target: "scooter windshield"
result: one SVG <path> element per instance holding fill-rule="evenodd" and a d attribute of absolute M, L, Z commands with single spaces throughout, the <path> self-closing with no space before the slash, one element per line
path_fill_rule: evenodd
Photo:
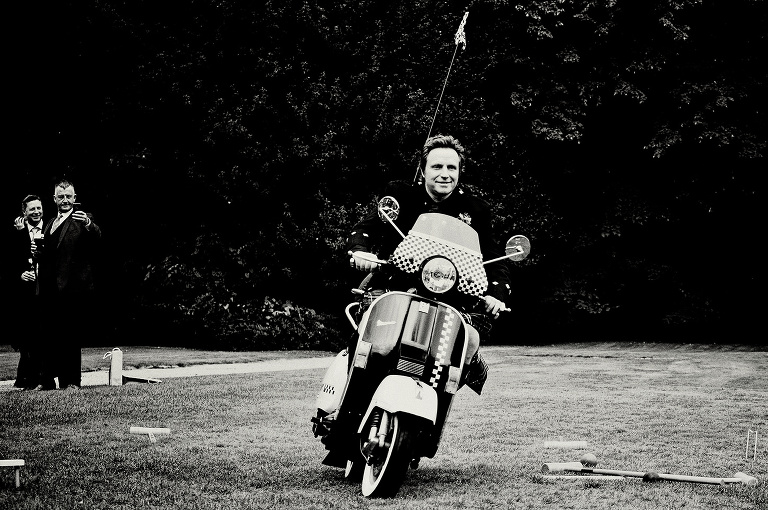
<path fill-rule="evenodd" d="M 409 233 L 450 245 L 479 257 L 481 257 L 481 253 L 479 239 L 477 232 L 469 225 L 454 217 L 438 213 L 427 213 L 419 216 Z"/>
<path fill-rule="evenodd" d="M 450 259 L 459 273 L 459 292 L 482 297 L 487 288 L 487 277 L 483 266 L 478 234 L 471 226 L 454 217 L 438 213 L 427 213 L 419 216 L 408 234 L 398 246 L 391 257 L 393 264 L 404 272 L 413 273 L 419 270 L 426 259 L 438 255 Z"/>

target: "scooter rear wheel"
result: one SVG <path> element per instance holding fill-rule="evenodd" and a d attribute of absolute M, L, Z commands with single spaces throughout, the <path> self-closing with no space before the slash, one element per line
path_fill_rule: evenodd
<path fill-rule="evenodd" d="M 418 435 L 418 431 L 415 427 L 416 423 L 408 416 L 394 414 L 392 420 L 392 427 L 385 441 L 389 446 L 385 453 L 377 454 L 371 463 L 365 465 L 362 478 L 362 494 L 367 497 L 392 497 L 398 492 L 404 480 L 414 453 L 414 438 Z"/>

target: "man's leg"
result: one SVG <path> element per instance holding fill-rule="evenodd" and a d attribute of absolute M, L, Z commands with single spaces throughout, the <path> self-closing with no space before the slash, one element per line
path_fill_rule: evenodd
<path fill-rule="evenodd" d="M 472 325 L 467 325 L 467 333 L 468 339 L 467 354 L 465 359 L 465 363 L 461 378 L 461 382 L 469 387 L 479 395 L 480 395 L 483 387 L 487 379 L 488 366 L 479 352 L 480 337 L 478 331 Z"/>
<path fill-rule="evenodd" d="M 39 374 L 38 389 L 51 390 L 56 388 L 55 378 L 59 375 L 56 373 L 58 350 L 58 339 L 59 333 L 57 330 L 58 320 L 55 313 L 55 308 L 52 304 L 50 298 L 41 300 L 41 310 L 45 319 L 41 320 L 34 346 Z"/>
<path fill-rule="evenodd" d="M 59 358 L 56 363 L 60 389 L 64 389 L 70 386 L 80 387 L 81 383 L 81 344 L 89 342 L 91 326 L 90 320 L 86 319 L 78 322 L 72 333 L 60 338 L 57 348 Z M 72 318 L 78 318 L 81 314 L 78 305 L 86 309 L 91 309 L 86 296 L 80 294 L 73 296 L 60 300 L 59 310 L 63 317 Z"/>
<path fill-rule="evenodd" d="M 60 351 L 61 358 L 59 365 L 59 387 L 62 389 L 72 386 L 80 387 L 81 383 L 81 349 L 79 345 L 65 345 Z"/>
<path fill-rule="evenodd" d="M 26 327 L 25 333 L 27 337 L 24 341 L 20 351 L 21 355 L 18 370 L 17 383 L 23 381 L 23 387 L 29 389 L 34 389 L 41 383 L 42 363 L 42 356 L 41 341 L 43 332 L 42 325 L 43 321 L 35 321 Z M 53 385 L 53 380 L 48 385 L 49 387 Z"/>
<path fill-rule="evenodd" d="M 466 356 L 464 361 L 465 367 L 470 365 L 471 361 L 477 352 L 479 348 L 480 343 L 480 339 L 479 332 L 472 325 L 467 325 L 467 329 L 468 343 Z"/>
<path fill-rule="evenodd" d="M 19 388 L 34 388 L 37 384 L 37 376 L 34 364 L 33 354 L 28 344 L 31 340 L 25 340 L 25 344 L 21 346 L 19 353 L 20 355 L 17 370 L 17 376 L 13 386 Z"/>

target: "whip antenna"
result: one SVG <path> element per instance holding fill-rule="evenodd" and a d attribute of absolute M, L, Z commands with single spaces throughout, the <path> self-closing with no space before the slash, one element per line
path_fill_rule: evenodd
<path fill-rule="evenodd" d="M 452 67 L 454 61 L 460 44 L 462 46 L 462 50 L 466 50 L 466 38 L 464 29 L 468 15 L 468 11 L 466 11 L 458 29 L 454 37 L 455 42 L 455 46 L 453 54 L 442 88 L 438 101 L 429 129 L 425 142 L 430 138 L 431 134 L 436 118 Z M 417 161 L 416 173 L 414 177 L 414 182 L 417 182 L 419 178 L 420 162 Z"/>

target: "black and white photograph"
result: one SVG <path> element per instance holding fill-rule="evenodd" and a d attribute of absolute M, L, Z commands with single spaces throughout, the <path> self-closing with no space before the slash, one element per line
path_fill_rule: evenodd
<path fill-rule="evenodd" d="M 768 151 L 768 0 L 505 0 L 424 1 L 62 0 L 8 5 L 5 10 L 5 201 L 0 207 L 0 508 L 23 510 L 437 509 L 758 510 L 768 508 L 768 353 L 764 329 L 766 172 Z"/>

